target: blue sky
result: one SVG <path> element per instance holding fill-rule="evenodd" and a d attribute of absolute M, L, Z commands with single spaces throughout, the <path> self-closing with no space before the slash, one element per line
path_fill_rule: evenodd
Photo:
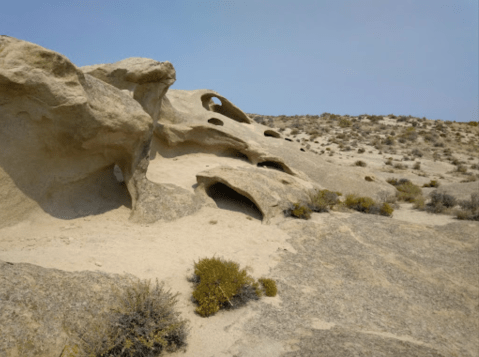
<path fill-rule="evenodd" d="M 172 62 L 177 72 L 177 80 L 172 89 L 213 89 L 230 100 L 246 112 L 270 115 L 320 114 L 324 112 L 353 115 L 366 114 L 383 114 L 410 115 L 432 119 L 463 121 L 479 120 L 478 0 L 295 0 L 211 0 L 201 1 L 185 0 L 89 1 L 77 0 L 65 1 L 17 0 L 2 3 L 0 14 L 0 33 L 32 42 L 64 54 L 78 66 L 114 62 L 129 57 L 145 57 Z"/>

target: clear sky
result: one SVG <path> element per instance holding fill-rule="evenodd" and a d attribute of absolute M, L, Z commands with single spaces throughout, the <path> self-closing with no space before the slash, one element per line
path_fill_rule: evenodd
<path fill-rule="evenodd" d="M 339 114 L 411 115 L 431 119 L 463 121 L 479 120 L 478 26 L 479 8 L 477 0 L 208 0 L 120 0 L 86 1 L 13 0 L 3 2 L 0 8 L 0 33 L 35 43 L 66 55 L 77 66 L 114 62 L 129 57 L 144 57 L 173 62 L 178 79 L 171 89 L 214 89 L 246 112 L 268 115 L 320 114 L 324 112 Z"/>

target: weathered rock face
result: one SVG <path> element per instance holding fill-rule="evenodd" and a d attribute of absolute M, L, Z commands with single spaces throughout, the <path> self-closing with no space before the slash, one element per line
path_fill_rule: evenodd
<path fill-rule="evenodd" d="M 163 99 L 168 89 L 176 80 L 176 73 L 173 66 L 170 62 L 158 62 L 152 59 L 140 58 L 129 58 L 115 63 L 87 66 L 80 68 L 84 73 L 89 74 L 101 80 L 127 92 L 142 105 L 143 109 L 156 121 L 159 116 Z"/>
<path fill-rule="evenodd" d="M 308 202 L 308 192 L 312 191 L 314 187 L 310 182 L 306 182 L 295 177 L 279 171 L 266 168 L 261 169 L 253 168 L 240 168 L 221 167 L 214 169 L 202 172 L 197 175 L 198 186 L 196 191 L 203 191 L 207 194 L 209 190 L 218 190 L 221 194 L 221 185 L 225 185 L 248 199 L 258 208 L 262 215 L 265 222 L 269 222 L 274 216 L 282 216 L 284 211 L 294 203 L 303 202 Z"/>
<path fill-rule="evenodd" d="M 162 194 L 151 195 L 155 190 L 155 184 L 148 182 L 145 175 L 149 160 L 149 151 L 153 129 L 153 119 L 143 109 L 139 102 L 123 91 L 81 71 L 64 56 L 31 43 L 1 35 L 0 40 L 0 202 L 0 225 L 12 224 L 20 220 L 30 211 L 38 206 L 51 215 L 66 218 L 99 213 L 125 203 L 125 190 L 115 182 L 112 172 L 115 164 L 120 167 L 132 201 L 133 218 L 138 221 L 151 221 L 162 217 L 162 210 L 150 211 L 163 205 Z M 149 60 L 145 61 L 125 61 L 132 66 L 126 73 L 126 78 L 131 81 L 136 98 L 149 110 L 155 110 L 148 99 L 154 95 L 156 105 L 174 79 L 174 68 L 170 65 Z M 193 195 L 178 188 L 175 196 L 181 196 L 184 203 L 192 203 L 186 211 L 190 212 L 198 207 Z M 184 209 L 167 208 L 167 217 L 181 216 Z M 101 187 L 115 188 L 109 193 L 101 193 Z M 97 194 L 109 196 L 99 203 Z M 151 211 L 145 215 L 138 212 Z"/>
<path fill-rule="evenodd" d="M 0 299 L 1 303 L 0 316 L 0 356 L 30 356 L 40 357 L 63 356 L 62 351 L 69 346 L 73 347 L 78 338 L 78 334 L 88 327 L 93 318 L 116 304 L 118 298 L 115 288 L 119 291 L 131 284 L 131 277 L 89 271 L 81 272 L 67 272 L 54 269 L 48 269 L 25 263 L 16 264 L 0 261 Z"/>

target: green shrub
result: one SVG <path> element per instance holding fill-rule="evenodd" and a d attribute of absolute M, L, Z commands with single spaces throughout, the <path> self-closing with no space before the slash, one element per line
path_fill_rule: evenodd
<path fill-rule="evenodd" d="M 403 201 L 413 203 L 420 197 L 422 197 L 422 191 L 420 187 L 414 184 L 408 179 L 402 179 L 398 180 L 394 178 L 391 178 L 386 181 L 397 188 L 396 196 L 399 201 Z"/>
<path fill-rule="evenodd" d="M 346 196 L 346 197 L 344 202 L 345 206 L 356 211 L 371 214 L 378 214 L 387 216 L 391 216 L 394 210 L 388 203 L 379 204 L 369 197 L 364 197 L 358 196 L 354 194 L 350 194 Z"/>
<path fill-rule="evenodd" d="M 177 295 L 171 295 L 170 291 L 165 291 L 162 284 L 158 284 L 158 279 L 155 286 L 150 286 L 150 281 L 139 281 L 125 291 L 119 294 L 119 304 L 108 312 L 98 317 L 81 337 L 81 347 L 88 356 L 113 356 L 117 357 L 149 356 L 158 355 L 164 350 L 173 351 L 184 345 L 187 336 L 186 321 L 179 318 L 179 314 L 173 310 L 177 302 Z"/>
<path fill-rule="evenodd" d="M 430 182 L 423 185 L 423 187 L 436 187 L 436 188 L 440 186 L 440 183 L 439 182 L 435 180 L 431 180 Z"/>
<path fill-rule="evenodd" d="M 277 295 L 277 288 L 276 283 L 273 279 L 265 278 L 262 278 L 258 279 L 259 283 L 261 283 L 265 292 L 265 295 L 269 297 L 273 297 Z"/>
<path fill-rule="evenodd" d="M 401 169 L 402 170 L 407 169 L 408 166 L 400 163 L 395 163 L 393 167 L 397 169 Z"/>
<path fill-rule="evenodd" d="M 365 167 L 368 165 L 363 161 L 359 160 L 355 162 L 355 166 Z"/>
<path fill-rule="evenodd" d="M 383 203 L 380 209 L 380 214 L 384 216 L 391 216 L 394 210 L 391 205 L 387 203 Z"/>
<path fill-rule="evenodd" d="M 290 208 L 285 211 L 285 215 L 287 216 L 291 216 L 296 218 L 305 219 L 310 219 L 312 210 L 307 206 L 299 203 L 294 203 Z"/>
<path fill-rule="evenodd" d="M 317 212 L 327 212 L 335 205 L 339 203 L 339 198 L 337 197 L 342 194 L 338 192 L 334 192 L 327 190 L 320 190 L 310 195 L 311 207 L 312 211 Z"/>
<path fill-rule="evenodd" d="M 229 307 L 234 308 L 241 306 L 251 299 L 256 300 L 262 295 L 259 285 L 253 278 L 248 275 L 245 269 L 239 269 L 239 265 L 235 262 L 223 260 L 219 258 L 204 258 L 195 263 L 194 268 L 194 275 L 192 279 L 196 284 L 193 294 L 193 298 L 198 305 L 196 312 L 201 316 L 206 317 L 214 314 L 221 308 Z"/>
<path fill-rule="evenodd" d="M 343 128 L 350 127 L 352 124 L 351 120 L 350 120 L 343 118 L 339 120 L 339 126 Z"/>

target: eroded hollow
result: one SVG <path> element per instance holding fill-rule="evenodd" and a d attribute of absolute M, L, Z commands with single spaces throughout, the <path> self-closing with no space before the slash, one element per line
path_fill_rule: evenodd
<path fill-rule="evenodd" d="M 285 138 L 286 141 L 293 142 L 293 140 L 288 138 Z"/>
<path fill-rule="evenodd" d="M 263 220 L 263 215 L 262 213 L 253 201 L 243 195 L 240 194 L 228 186 L 222 183 L 218 182 L 213 184 L 206 189 L 206 193 L 213 199 L 219 208 L 243 213 L 259 220 Z"/>
<path fill-rule="evenodd" d="M 225 98 L 221 98 L 211 93 L 208 93 L 201 96 L 202 105 L 206 110 L 218 113 L 238 122 L 250 124 L 251 120 L 240 110 L 227 100 Z M 215 103 L 214 99 L 218 100 L 222 103 L 220 104 Z"/>
<path fill-rule="evenodd" d="M 280 134 L 275 131 L 271 130 L 267 130 L 264 132 L 264 136 L 267 137 L 280 138 L 281 136 Z"/>
<path fill-rule="evenodd" d="M 293 174 L 283 163 L 275 161 L 265 161 L 257 164 L 258 167 L 264 167 L 278 170 L 289 174 Z"/>
<path fill-rule="evenodd" d="M 208 123 L 215 125 L 222 126 L 224 125 L 223 121 L 219 119 L 215 118 L 212 118 L 208 120 Z"/>

